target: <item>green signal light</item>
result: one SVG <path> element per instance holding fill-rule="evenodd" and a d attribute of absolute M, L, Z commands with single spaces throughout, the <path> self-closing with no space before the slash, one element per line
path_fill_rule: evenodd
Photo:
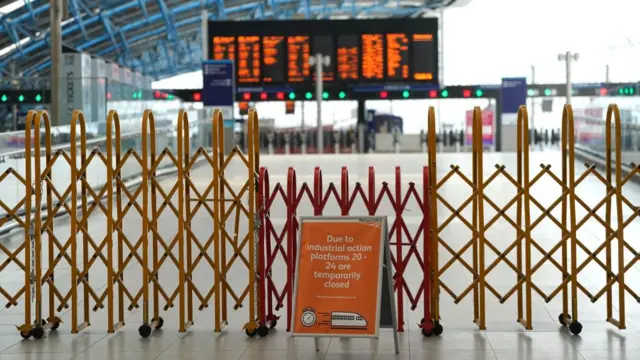
<path fill-rule="evenodd" d="M 7 102 L 8 98 L 6 94 L 3 94 L 0 98 L 1 101 L 3 102 Z"/>
<path fill-rule="evenodd" d="M 446 90 L 442 90 L 441 95 L 443 98 L 447 98 L 449 95 L 449 94 L 448 90 L 444 89 Z"/>
<path fill-rule="evenodd" d="M 346 97 L 346 93 L 344 91 L 340 91 L 338 96 L 339 96 L 340 99 L 345 99 Z"/>
<path fill-rule="evenodd" d="M 527 95 L 530 96 L 530 97 L 535 95 L 535 90 L 533 89 L 528 89 L 527 91 Z"/>
<path fill-rule="evenodd" d="M 329 93 L 325 91 L 322 94 L 322 98 L 325 100 L 329 98 Z"/>
<path fill-rule="evenodd" d="M 305 97 L 307 100 L 311 100 L 313 95 L 312 94 L 311 92 L 307 92 L 305 95 Z"/>
<path fill-rule="evenodd" d="M 42 96 L 39 94 L 37 94 L 35 98 L 36 102 L 40 102 L 42 100 Z"/>
<path fill-rule="evenodd" d="M 169 94 L 167 97 L 168 100 L 173 100 L 174 99 L 174 95 L 173 94 Z"/>
<path fill-rule="evenodd" d="M 476 97 L 482 97 L 484 93 L 483 90 L 479 89 L 477 89 L 475 93 L 476 95 Z"/>
<path fill-rule="evenodd" d="M 551 89 L 547 88 L 545 89 L 544 90 L 544 95 L 546 96 L 550 96 L 552 92 L 551 93 Z"/>
<path fill-rule="evenodd" d="M 296 97 L 296 96 L 294 92 L 290 92 L 288 96 L 290 100 L 294 100 Z"/>
<path fill-rule="evenodd" d="M 19 94 L 18 100 L 21 102 L 25 101 L 24 100 L 24 96 L 21 94 L 20 96 Z"/>
<path fill-rule="evenodd" d="M 409 98 L 410 94 L 411 93 L 407 90 L 403 91 L 402 94 L 403 98 Z"/>

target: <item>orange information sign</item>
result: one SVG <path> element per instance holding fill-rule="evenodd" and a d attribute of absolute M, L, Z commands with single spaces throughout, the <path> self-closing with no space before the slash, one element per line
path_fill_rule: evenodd
<path fill-rule="evenodd" d="M 293 334 L 297 336 L 330 337 L 377 337 L 380 326 L 381 310 L 386 315 L 391 314 L 395 326 L 395 309 L 390 271 L 383 271 L 384 264 L 389 264 L 387 225 L 385 217 L 302 217 L 298 253 L 292 324 Z M 390 302 L 386 305 L 387 309 L 382 309 L 382 288 L 390 293 Z"/>

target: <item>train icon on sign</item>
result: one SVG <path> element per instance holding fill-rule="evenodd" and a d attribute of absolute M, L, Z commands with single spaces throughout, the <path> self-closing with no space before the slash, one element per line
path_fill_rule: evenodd
<path fill-rule="evenodd" d="M 331 319 L 330 323 L 332 328 L 341 329 L 367 329 L 367 323 L 366 319 L 357 313 L 351 312 L 331 312 Z"/>

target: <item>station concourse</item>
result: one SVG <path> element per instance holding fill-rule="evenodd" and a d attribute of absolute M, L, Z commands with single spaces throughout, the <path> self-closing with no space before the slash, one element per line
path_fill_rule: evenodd
<path fill-rule="evenodd" d="M 631 0 L 614 0 L 606 7 L 581 1 L 435 0 L 414 1 L 176 0 L 0 0 L 0 306 L 0 360 L 128 360 L 247 359 L 609 360 L 640 359 L 640 246 L 636 240 L 640 225 L 640 126 L 637 30 L 633 26 L 639 5 Z"/>
<path fill-rule="evenodd" d="M 141 311 L 134 309 L 127 313 L 124 328 L 111 335 L 106 334 L 107 321 L 104 310 L 92 314 L 90 327 L 75 336 L 63 327 L 70 322 L 70 311 L 61 311 L 62 327 L 39 341 L 22 341 L 15 333 L 14 324 L 24 311 L 20 306 L 1 310 L 4 356 L 27 359 L 44 358 L 97 358 L 112 359 L 181 358 L 190 359 L 207 353 L 223 359 L 318 358 L 328 359 L 357 358 L 395 358 L 389 331 L 382 331 L 380 340 L 334 339 L 321 342 L 321 352 L 315 354 L 312 341 L 289 338 L 284 320 L 265 337 L 248 338 L 242 330 L 244 310 L 229 311 L 228 326 L 219 335 L 211 332 L 213 313 L 212 306 L 197 312 L 193 326 L 184 333 L 176 331 L 178 316 L 174 308 L 162 312 L 165 328 L 156 331 L 148 338 L 141 340 L 136 331 Z M 416 325 L 423 315 L 418 311 L 411 311 L 409 301 L 405 305 L 405 331 L 401 333 L 401 358 L 494 359 L 548 357 L 562 359 L 624 358 L 634 354 L 633 339 L 639 336 L 635 314 L 630 311 L 627 330 L 615 330 L 601 320 L 607 314 L 601 303 L 591 304 L 585 296 L 581 304 L 582 323 L 585 328 L 579 337 L 571 335 L 567 329 L 558 324 L 557 315 L 562 308 L 559 298 L 548 303 L 537 297 L 533 302 L 533 331 L 526 331 L 513 320 L 517 309 L 513 301 L 503 304 L 489 295 L 487 305 L 487 331 L 478 331 L 473 321 L 473 307 L 469 297 L 456 305 L 447 295 L 441 299 L 442 322 L 446 331 L 439 337 L 425 338 Z M 288 166 L 295 167 L 299 182 L 313 183 L 314 166 L 322 168 L 325 187 L 340 183 L 342 166 L 348 168 L 350 186 L 367 181 L 369 167 L 375 167 L 376 181 L 395 187 L 395 166 L 403 168 L 401 187 L 406 188 L 412 183 L 420 183 L 423 174 L 415 164 L 426 164 L 426 154 L 407 154 L 399 157 L 395 155 L 317 155 L 317 163 L 311 164 L 300 156 L 290 156 L 285 164 L 280 156 L 263 156 L 260 164 L 269 170 L 272 183 L 285 183 Z M 468 154 L 444 154 L 438 158 L 438 178 L 445 176 L 450 164 L 457 164 L 462 169 L 472 167 Z M 514 186 L 504 179 L 486 188 L 486 194 L 498 204 L 505 204 L 513 194 L 508 188 Z M 487 280 L 500 291 L 507 291 L 514 282 L 515 275 L 512 270 L 502 266 Z M 472 277 L 460 266 L 444 276 L 443 281 L 454 290 L 463 289 Z M 443 236 L 453 248 L 461 248 L 469 235 L 459 220 Z M 552 268 L 546 268 L 536 275 L 536 284 L 545 289 L 551 289 L 561 281 L 561 274 Z M 604 195 L 604 188 L 595 181 L 588 181 L 577 192 L 591 205 Z M 487 172 L 496 164 L 505 165 L 507 170 L 515 168 L 515 155 L 490 153 L 484 156 Z M 460 189 L 465 187 L 464 180 L 453 180 L 442 193 L 453 204 L 462 203 L 467 195 Z M 559 151 L 550 150 L 545 152 L 531 152 L 530 164 L 559 166 Z M 410 232 L 415 231 L 421 221 L 418 204 L 408 204 L 403 219 Z M 192 170 L 191 179 L 197 188 L 205 188 L 210 180 L 210 166 L 203 165 Z M 514 235 L 504 227 L 486 234 L 500 248 L 505 248 Z M 421 281 L 419 264 L 411 260 L 404 276 L 410 288 L 416 288 Z M 545 204 L 560 192 L 548 181 L 532 192 Z M 543 226 L 536 232 L 542 246 L 551 248 L 557 235 L 553 226 Z M 212 227 L 210 217 L 198 216 L 191 225 L 197 236 L 205 237 Z M 243 166 L 231 167 L 225 175 L 232 186 L 240 186 L 247 171 Z M 281 227 L 286 222 L 284 204 L 271 206 L 270 219 L 273 224 Z M 602 283 L 602 274 L 595 269 L 588 269 L 581 277 L 581 282 L 589 287 Z M 89 218 L 88 225 L 94 238 L 104 234 L 104 219 L 97 215 Z M 167 267 L 159 275 L 163 285 L 171 289 L 177 284 L 176 272 Z M 236 266 L 228 275 L 230 285 L 246 283 L 246 270 Z M 167 215 L 161 226 L 160 234 L 168 238 L 175 232 L 175 217 Z M 4 236 L 3 245 L 12 252 L 22 243 L 21 234 Z M 123 275 L 128 285 L 135 288 L 141 281 L 138 269 L 132 268 Z M 61 218 L 56 223 L 54 232 L 59 239 L 69 235 L 69 222 Z M 69 280 L 69 267 L 56 270 L 56 283 L 61 290 L 68 290 L 62 279 Z M 93 289 L 105 288 L 104 269 L 97 270 L 91 280 Z M 585 235 L 585 244 L 596 247 L 603 237 L 596 230 Z M 194 276 L 196 285 L 207 288 L 212 282 L 204 270 Z M 21 271 L 14 269 L 9 278 L 14 278 L 13 286 L 2 285 L 10 293 L 19 288 Z M 640 197 L 640 190 L 634 183 L 625 188 L 627 197 L 634 202 Z M 123 224 L 125 231 L 135 233 L 139 220 L 132 216 Z M 160 187 L 169 190 L 175 181 L 175 176 L 168 175 L 160 179 Z M 393 219 L 394 209 L 390 203 L 384 201 L 379 211 Z M 285 276 L 283 263 L 274 266 L 272 277 Z M 340 212 L 336 203 L 326 205 L 325 215 Z M 302 204 L 298 213 L 304 215 L 314 212 L 310 204 Z M 638 275 L 630 272 L 628 285 L 633 287 Z M 446 208 L 441 205 L 439 217 L 446 218 Z M 366 211 L 361 204 L 354 212 Z"/>

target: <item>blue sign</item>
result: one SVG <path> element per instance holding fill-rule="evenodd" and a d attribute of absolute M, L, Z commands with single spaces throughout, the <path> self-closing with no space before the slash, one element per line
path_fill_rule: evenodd
<path fill-rule="evenodd" d="M 501 90 L 502 102 L 502 114 L 517 114 L 520 106 L 526 105 L 527 95 L 527 83 L 526 78 L 522 77 L 523 78 L 502 78 Z"/>
<path fill-rule="evenodd" d="M 209 106 L 228 107 L 233 106 L 235 99 L 235 72 L 232 60 L 208 60 L 203 62 L 203 78 L 202 101 L 205 106 Z"/>

